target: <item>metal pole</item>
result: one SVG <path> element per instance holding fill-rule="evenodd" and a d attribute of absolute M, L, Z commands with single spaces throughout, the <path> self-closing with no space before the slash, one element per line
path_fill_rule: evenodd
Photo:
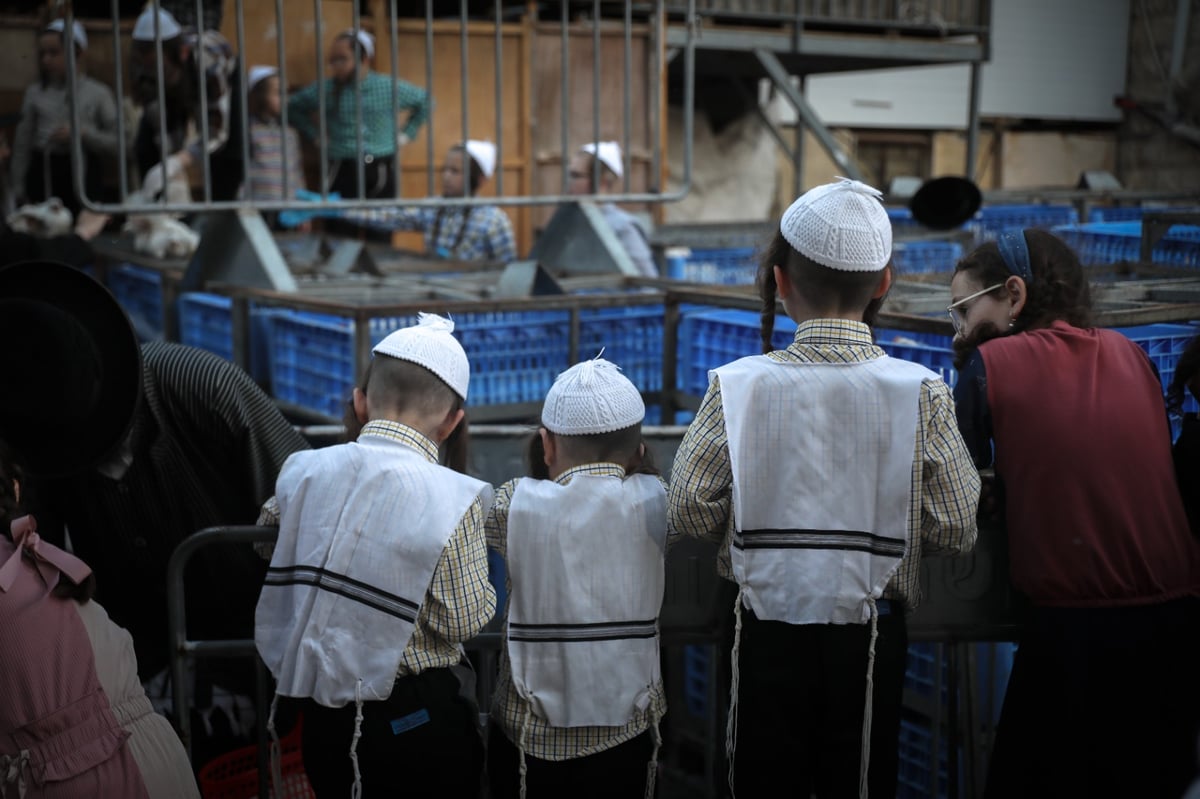
<path fill-rule="evenodd" d="M 204 21 L 202 0 L 195 0 L 195 9 L 197 24 L 197 41 L 191 57 L 196 61 L 200 91 L 201 167 L 204 185 L 203 190 L 205 204 L 212 202 L 211 183 L 211 166 L 209 162 L 210 144 L 210 133 L 208 113 L 207 71 L 205 65 L 203 32 Z M 231 120 L 227 119 L 224 122 L 227 134 L 231 132 L 229 128 Z M 239 45 L 241 44 L 240 17 L 239 12 Z M 249 163 L 248 159 L 242 163 Z M 240 12 L 240 0 L 238 4 Z"/>
<path fill-rule="evenodd" d="M 244 183 L 249 175 L 249 166 L 251 162 L 250 149 L 250 125 L 248 104 L 247 66 L 245 62 L 245 33 L 243 0 L 236 0 L 235 8 L 236 16 L 236 36 L 238 44 L 238 54 L 237 62 L 240 67 L 236 78 L 239 88 L 239 108 L 241 123 L 240 135 L 241 139 L 243 174 Z M 232 127 L 232 119 L 226 119 L 225 124 L 227 137 L 225 147 L 232 147 L 236 144 L 228 139 L 234 134 Z M 285 174 L 284 185 L 286 193 L 286 134 L 281 144 Z M 211 191 L 207 184 L 209 171 L 208 158 L 205 156 L 206 201 Z M 282 25 L 278 33 L 281 48 L 283 37 Z M 232 118 L 233 109 L 229 110 Z"/>
<path fill-rule="evenodd" d="M 592 25 L 593 29 L 592 44 L 593 48 L 592 81 L 592 109 L 593 113 L 592 132 L 592 141 L 596 149 L 591 162 L 592 179 L 590 187 L 592 193 L 599 193 L 601 188 L 600 178 L 602 166 L 599 158 L 600 126 L 600 71 L 601 67 L 600 50 L 601 46 L 600 27 L 600 0 L 593 0 L 593 14 Z"/>
<path fill-rule="evenodd" d="M 281 97 L 281 127 L 283 132 L 282 153 L 282 167 L 283 199 L 290 199 L 295 192 L 289 189 L 289 154 L 287 144 L 289 139 L 288 114 L 288 87 L 284 27 L 283 0 L 275 0 L 276 18 L 276 26 L 279 34 L 277 38 L 277 56 Z M 245 135 L 249 139 L 249 120 L 247 120 Z M 298 189 L 303 187 L 291 187 L 291 189 Z M 239 32 L 241 27 L 239 23 Z"/>
<path fill-rule="evenodd" d="M 570 107 L 569 76 L 569 39 L 568 24 L 569 12 L 567 0 L 562 0 L 560 7 L 560 29 L 561 33 L 560 48 L 560 60 L 561 68 L 560 73 L 561 105 L 560 128 L 561 163 L 561 194 L 566 196 L 569 192 L 569 125 Z"/>
<path fill-rule="evenodd" d="M 433 49 L 434 45 L 433 28 L 432 0 L 426 0 L 425 41 L 426 92 L 427 98 L 433 98 Z M 433 197 L 435 193 L 434 178 L 434 115 L 430 114 L 426 124 L 427 132 L 426 152 L 427 156 L 427 196 Z"/>
<path fill-rule="evenodd" d="M 365 156 L 363 136 L 363 85 L 367 75 L 362 73 L 362 59 L 358 55 L 362 46 L 357 37 L 361 29 L 360 7 L 358 2 L 352 2 L 352 26 L 355 40 L 351 42 L 351 50 L 354 55 L 354 82 L 356 161 L 357 198 L 367 199 L 365 171 Z M 370 70 L 368 65 L 367 74 Z"/>
<path fill-rule="evenodd" d="M 168 154 L 169 138 L 166 121 L 165 98 L 165 84 L 163 76 L 163 46 L 159 14 L 161 10 L 159 0 L 154 0 L 154 35 L 155 39 L 158 105 L 158 113 L 160 124 L 159 136 L 160 166 L 165 173 Z M 160 201 L 163 205 L 167 203 L 166 182 L 164 178 L 164 185 Z M 201 83 L 205 82 L 201 75 Z"/>
<path fill-rule="evenodd" d="M 625 12 L 623 36 L 623 143 L 623 180 L 622 191 L 628 193 L 630 187 L 632 162 L 630 150 L 631 137 L 632 101 L 631 79 L 632 71 L 632 3 L 628 2 L 625 5 Z"/>
<path fill-rule="evenodd" d="M 118 150 L 118 180 L 121 202 L 124 202 L 128 195 L 129 187 L 128 183 L 127 140 L 123 110 L 118 108 L 117 118 Z M 122 48 L 114 44 L 113 53 L 115 66 L 114 75 L 114 89 L 116 97 L 124 97 L 122 66 Z M 120 7 L 119 0 L 112 0 L 111 6 L 113 43 L 121 42 L 120 19 Z"/>
<path fill-rule="evenodd" d="M 326 79 L 318 74 L 317 84 L 318 96 L 318 133 L 320 187 L 323 196 L 330 190 L 328 171 L 329 164 L 327 108 L 326 103 Z M 322 18 L 322 0 L 313 0 L 317 35 L 315 43 L 316 57 L 318 72 L 322 69 L 324 64 L 323 41 L 320 34 L 323 33 Z"/>
<path fill-rule="evenodd" d="M 389 38 L 391 51 L 390 63 L 391 89 L 391 124 L 394 128 L 397 143 L 393 163 L 395 179 L 395 189 L 394 196 L 399 197 L 402 193 L 401 164 L 401 149 L 399 143 L 399 136 L 402 132 L 399 126 L 398 117 L 398 107 L 397 86 L 399 79 L 399 48 L 397 27 L 398 15 L 396 0 L 390 0 L 388 12 Z"/>
<path fill-rule="evenodd" d="M 965 177 L 973 182 L 976 178 L 980 129 L 980 115 L 979 111 L 981 91 L 981 66 L 979 62 L 971 62 L 970 67 L 970 79 L 966 152 Z"/>
<path fill-rule="evenodd" d="M 503 65 L 502 52 L 502 3 L 496 1 L 495 6 L 494 70 L 495 112 L 495 141 L 499 162 L 500 155 L 503 151 L 503 84 L 502 69 Z M 503 196 L 503 181 L 504 171 L 500 162 L 497 166 L 495 177 L 496 195 Z"/>
<path fill-rule="evenodd" d="M 470 196 L 474 194 L 470 179 L 471 175 L 471 159 L 465 143 L 470 139 L 468 82 L 469 70 L 468 48 L 469 44 L 467 25 L 468 7 L 467 0 L 460 0 L 460 61 L 461 89 L 460 93 L 461 109 L 462 139 L 463 144 L 462 157 L 462 176 L 464 196 Z M 466 225 L 465 215 L 460 224 Z M 432 246 L 437 247 L 439 243 L 435 241 Z M 499 161 L 499 153 L 497 149 L 497 161 Z"/>

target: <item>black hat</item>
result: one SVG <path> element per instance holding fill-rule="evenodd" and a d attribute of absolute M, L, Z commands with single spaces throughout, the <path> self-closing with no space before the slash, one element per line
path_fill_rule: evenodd
<path fill-rule="evenodd" d="M 911 198 L 909 206 L 915 221 L 931 229 L 946 230 L 958 227 L 973 217 L 980 208 L 982 201 L 981 192 L 972 181 L 962 177 L 946 176 L 926 181 Z"/>
<path fill-rule="evenodd" d="M 9 376 L 0 392 L 0 435 L 19 453 L 31 476 L 54 477 L 71 475 L 97 465 L 123 440 L 130 427 L 140 397 L 142 374 L 140 349 L 129 319 L 108 290 L 83 272 L 59 262 L 28 261 L 0 268 L 0 340 L 6 342 L 6 370 Z"/>

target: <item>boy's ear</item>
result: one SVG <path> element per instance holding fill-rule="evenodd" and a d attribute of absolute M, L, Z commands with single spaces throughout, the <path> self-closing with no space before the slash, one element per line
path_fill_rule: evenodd
<path fill-rule="evenodd" d="M 438 444 L 443 443 L 457 427 L 462 421 L 465 416 L 465 410 L 461 408 L 455 410 L 449 411 L 444 419 L 435 430 L 436 440 Z"/>
<path fill-rule="evenodd" d="M 792 292 L 792 285 L 785 268 L 778 265 L 773 265 L 773 274 L 777 289 L 777 297 L 781 300 L 788 298 Z"/>
<path fill-rule="evenodd" d="M 556 438 L 544 427 L 540 427 L 538 432 L 542 441 L 544 457 L 543 459 L 546 466 L 551 468 L 557 456 Z"/>
<path fill-rule="evenodd" d="M 366 395 L 359 387 L 354 387 L 352 395 L 352 403 L 355 416 L 360 424 L 366 424 L 369 420 Z"/>
<path fill-rule="evenodd" d="M 893 268 L 890 263 L 884 270 L 879 283 L 872 296 L 873 299 L 878 299 L 885 296 L 891 288 L 893 281 Z"/>

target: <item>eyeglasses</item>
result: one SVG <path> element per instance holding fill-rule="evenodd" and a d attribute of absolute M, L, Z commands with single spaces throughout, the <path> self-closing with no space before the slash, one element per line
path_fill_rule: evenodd
<path fill-rule="evenodd" d="M 966 321 L 966 316 L 969 310 L 966 305 L 973 300 L 989 293 L 1003 287 L 1006 284 L 1000 283 L 984 289 L 952 303 L 946 309 L 951 320 L 956 335 L 960 334 Z"/>

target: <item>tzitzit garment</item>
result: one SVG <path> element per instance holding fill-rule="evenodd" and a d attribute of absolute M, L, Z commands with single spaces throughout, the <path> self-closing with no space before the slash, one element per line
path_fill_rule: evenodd
<path fill-rule="evenodd" d="M 648 475 L 635 475 L 625 478 L 579 475 L 568 484 L 526 479 L 517 484 L 510 511 L 507 562 L 513 584 L 509 605 L 507 645 L 514 683 L 521 696 L 530 702 L 533 712 L 556 727 L 622 726 L 648 705 L 652 686 L 660 679 L 657 619 L 664 591 L 664 550 L 667 526 L 665 490 L 658 478 Z"/>
<path fill-rule="evenodd" d="M 353 701 L 386 699 L 391 693 L 398 666 L 439 559 L 458 522 L 478 497 L 490 502 L 491 486 L 431 463 L 413 448 L 383 437 L 363 435 L 354 443 L 294 455 L 283 467 L 276 487 L 281 529 L 256 614 L 256 646 L 278 683 L 278 695 L 311 698 L 324 706 L 339 707 Z"/>
<path fill-rule="evenodd" d="M 714 370 L 721 383 L 733 481 L 732 504 L 735 529 L 730 548 L 731 568 L 738 584 L 731 696 L 726 745 L 731 765 L 736 738 L 739 649 L 742 605 L 752 608 L 758 618 L 796 624 L 871 623 L 859 790 L 865 793 L 869 754 L 872 684 L 877 600 L 904 557 L 907 542 L 912 470 L 922 382 L 935 376 L 922 366 L 885 357 L 860 363 L 787 364 L 765 356 L 750 356 Z"/>

